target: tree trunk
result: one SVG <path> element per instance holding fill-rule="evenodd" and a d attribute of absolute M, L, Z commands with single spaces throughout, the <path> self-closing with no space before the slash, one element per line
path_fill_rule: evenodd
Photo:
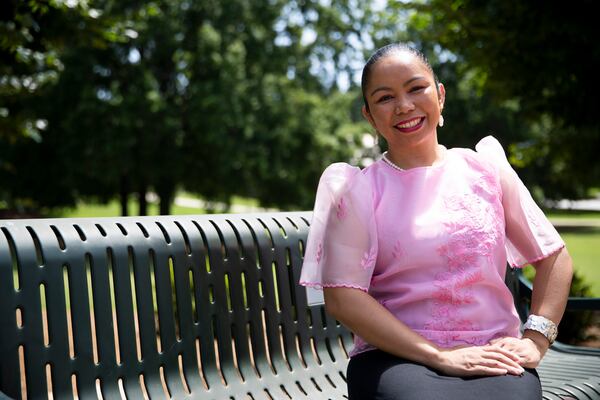
<path fill-rule="evenodd" d="M 169 215 L 171 210 L 171 206 L 175 196 L 175 184 L 172 179 L 162 179 L 156 184 L 155 189 L 159 198 L 159 215 Z M 167 178 L 172 178 L 171 176 Z"/>
<path fill-rule="evenodd" d="M 124 216 L 128 216 L 128 203 L 129 187 L 128 181 L 126 177 L 122 176 L 121 178 L 120 193 L 119 193 L 121 209 L 121 215 Z"/>
<path fill-rule="evenodd" d="M 173 194 L 174 194 L 172 190 L 166 190 L 160 193 L 159 194 L 160 201 L 159 204 L 159 214 L 162 215 L 168 215 L 170 214 L 171 206 L 173 199 Z"/>
<path fill-rule="evenodd" d="M 139 190 L 138 194 L 139 210 L 139 215 L 142 216 L 146 216 L 147 214 L 148 204 L 146 198 L 147 189 L 145 185 Z"/>

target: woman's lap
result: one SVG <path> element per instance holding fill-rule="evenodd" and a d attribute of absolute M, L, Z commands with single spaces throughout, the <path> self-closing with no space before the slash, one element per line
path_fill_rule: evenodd
<path fill-rule="evenodd" d="M 417 400 L 458 399 L 462 400 L 475 399 L 504 399 L 511 398 L 529 400 L 538 400 L 542 398 L 540 382 L 536 371 L 528 368 L 522 376 L 506 375 L 502 376 L 472 377 L 465 378 L 445 376 L 430 368 L 398 358 L 382 351 L 375 350 L 359 354 L 351 358 L 347 373 L 349 400 Z"/>

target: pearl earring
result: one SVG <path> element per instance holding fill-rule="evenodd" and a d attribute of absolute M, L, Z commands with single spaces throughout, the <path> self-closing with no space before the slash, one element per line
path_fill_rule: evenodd
<path fill-rule="evenodd" d="M 439 127 L 443 127 L 444 125 L 444 120 L 443 115 L 440 114 L 438 123 Z"/>

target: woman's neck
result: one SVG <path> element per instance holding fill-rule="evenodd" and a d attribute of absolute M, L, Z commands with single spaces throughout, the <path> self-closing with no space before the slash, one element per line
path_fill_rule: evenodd
<path fill-rule="evenodd" d="M 444 158 L 445 147 L 439 145 L 436 140 L 424 143 L 409 148 L 405 147 L 389 147 L 387 154 L 387 158 L 397 166 L 403 169 L 408 169 L 433 165 L 440 161 Z"/>

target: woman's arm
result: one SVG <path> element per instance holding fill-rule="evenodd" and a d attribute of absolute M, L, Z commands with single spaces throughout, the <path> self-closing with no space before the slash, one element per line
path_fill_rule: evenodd
<path fill-rule="evenodd" d="M 411 329 L 399 320 L 371 296 L 360 289 L 343 288 L 324 288 L 326 311 L 370 344 L 388 353 L 432 367 L 450 375 L 464 376 L 471 375 L 502 375 L 508 373 L 517 375 L 524 372 L 517 362 L 518 357 L 508 350 L 496 345 L 480 346 L 465 346 L 449 349 L 440 348 Z"/>
<path fill-rule="evenodd" d="M 533 283 L 533 288 L 530 313 L 548 318 L 558 325 L 563 316 L 568 298 L 573 273 L 572 264 L 572 260 L 565 247 L 557 253 L 535 263 L 533 265 L 536 270 L 536 274 Z M 541 333 L 530 330 L 526 330 L 522 337 L 532 340 L 538 348 L 543 357 L 549 346 L 549 342 Z"/>
<path fill-rule="evenodd" d="M 536 274 L 534 279 L 530 313 L 536 315 L 546 317 L 558 325 L 564 313 L 568 297 L 573 272 L 572 265 L 572 260 L 567 250 L 563 248 L 558 252 L 533 264 Z M 521 339 L 509 338 L 496 339 L 492 342 L 512 351 L 521 357 L 520 364 L 526 367 L 533 368 L 537 366 L 546 352 L 550 344 L 546 337 L 537 331 L 526 330 Z"/>

